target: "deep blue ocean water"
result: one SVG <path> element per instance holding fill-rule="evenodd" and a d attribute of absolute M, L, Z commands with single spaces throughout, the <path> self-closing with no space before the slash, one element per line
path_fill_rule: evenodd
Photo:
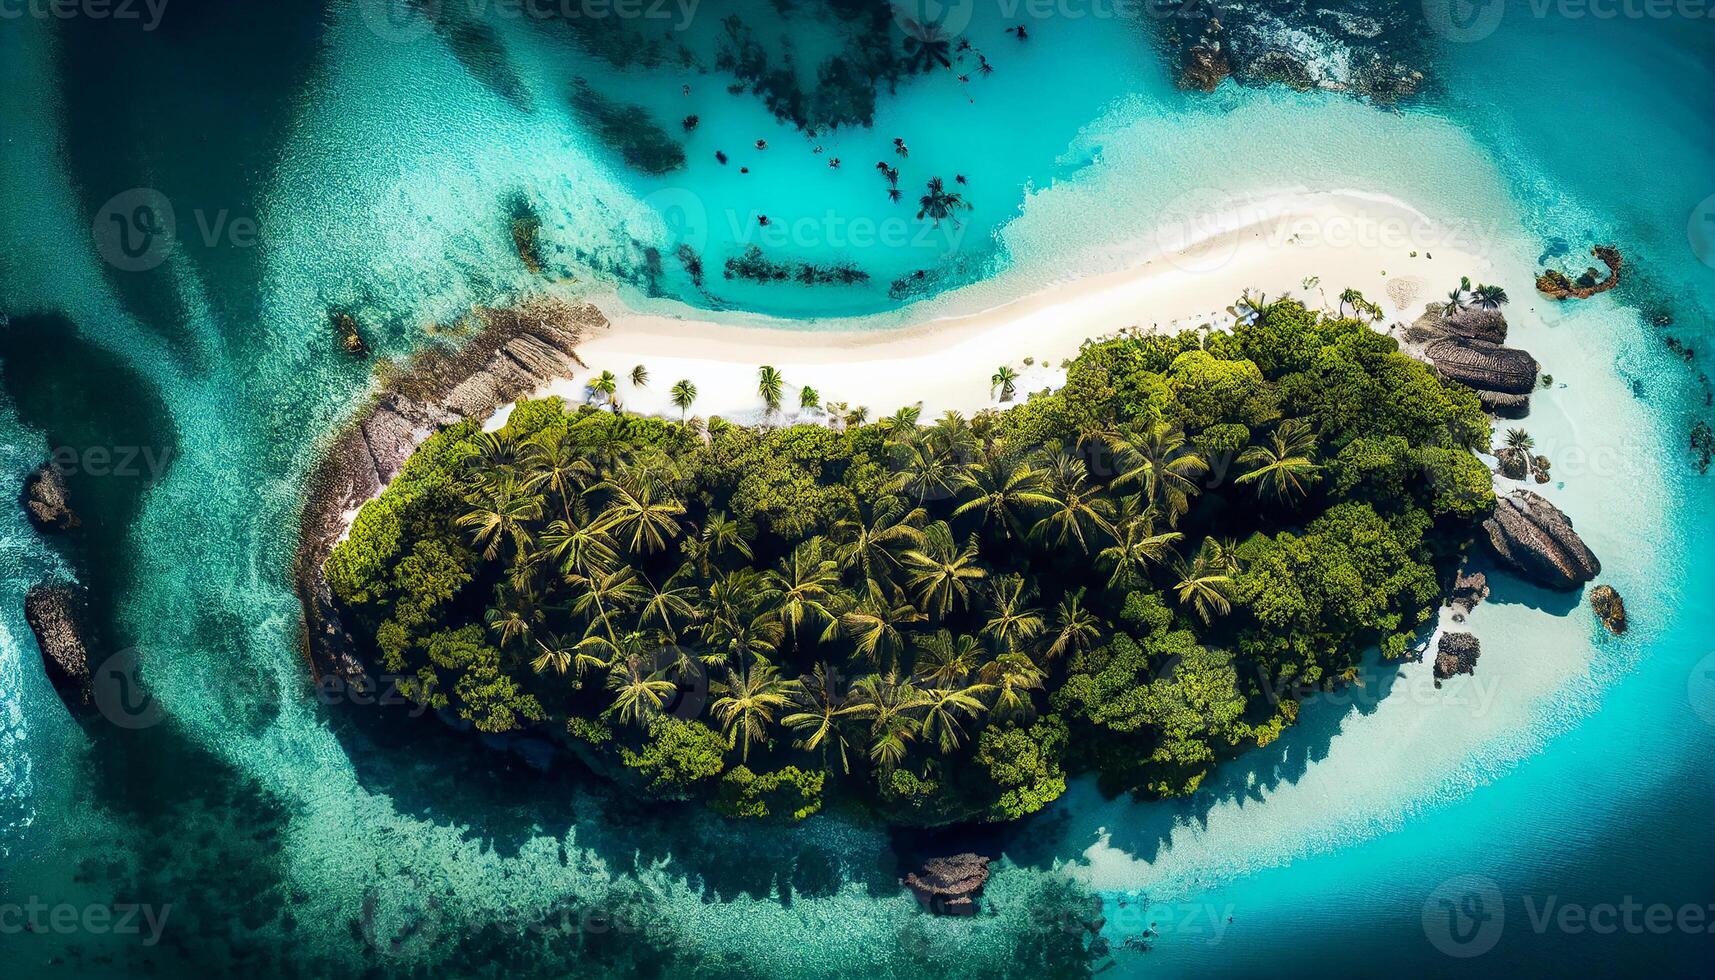
<path fill-rule="evenodd" d="M 1074 904 L 1063 883 L 1102 894 L 1117 975 L 1706 974 L 1715 901 L 1715 582 L 1709 574 L 1712 495 L 1687 464 L 1686 432 L 1710 411 L 1696 373 L 1662 344 L 1675 336 L 1708 360 L 1715 269 L 1715 25 L 1694 17 L 1604 19 L 1506 2 L 1491 34 L 1434 40 L 1428 95 L 1388 109 L 1333 94 L 1226 87 L 1209 97 L 1177 93 L 1146 23 L 1062 16 L 1034 22 L 1026 44 L 1003 32 L 1015 18 L 979 3 L 967 31 L 995 73 L 932 72 L 878 91 L 873 124 L 806 136 L 713 66 L 725 27 L 711 7 L 648 64 L 594 54 L 562 26 L 509 17 L 377 20 L 378 4 L 235 5 L 178 0 L 151 32 L 118 22 L 0 20 L 0 312 L 6 313 L 0 457 L 9 487 L 58 445 L 136 447 L 171 465 L 108 487 L 97 570 L 167 720 L 142 731 L 78 727 L 46 684 L 20 608 L 26 586 L 66 566 L 11 509 L 0 525 L 0 903 L 171 905 L 159 942 L 95 932 L 0 933 L 11 976 L 206 972 L 465 975 L 1008 975 Z M 441 731 L 307 696 L 286 573 L 303 472 L 369 379 L 329 344 L 327 310 L 351 310 L 383 354 L 404 354 L 464 308 L 533 291 L 615 283 L 637 305 L 711 307 L 810 320 L 853 314 L 913 315 L 890 282 L 931 269 L 923 294 L 980 280 L 1016 292 L 1112 261 L 1183 201 L 1301 187 L 1395 194 L 1441 220 L 1484 229 L 1483 249 L 1513 296 L 1514 335 L 1555 377 L 1528 426 L 1557 464 L 1553 495 L 1595 547 L 1637 624 L 1624 640 L 1603 637 L 1584 606 L 1503 581 L 1470 621 L 1485 647 L 1479 675 L 1428 689 L 1422 665 L 1377 672 L 1360 696 L 1316 701 L 1288 736 L 1225 767 L 1203 795 L 1177 804 L 1104 801 L 1088 785 L 992 844 L 1005 852 L 978 921 L 929 920 L 896 888 L 892 838 L 826 817 L 789 832 L 733 826 L 699 813 L 641 811 L 567 775 L 539 778 Z M 1530 274 L 1602 240 L 1621 243 L 1635 276 L 1615 294 L 1561 309 L 1532 296 Z M 791 42 L 799 79 L 864 33 L 848 22 L 738 3 L 771 53 Z M 864 268 L 871 280 L 853 286 L 755 286 L 714 271 L 753 242 L 790 261 Z M 684 167 L 651 177 L 601 132 L 599 100 L 651 117 L 685 152 Z M 927 177 L 960 174 L 973 206 L 959 227 L 900 246 L 887 229 L 922 234 L 912 201 Z M 1705 909 L 1704 928 L 1599 932 L 1556 914 L 1639 907 Z M 177 219 L 171 247 L 127 254 L 109 219 L 164 198 Z M 522 268 L 510 232 L 520 206 L 539 217 L 547 278 Z M 675 253 L 687 241 L 705 258 L 707 288 L 697 288 Z M 900 168 L 904 203 L 889 203 L 876 161 Z M 787 237 L 762 240 L 758 213 Z"/>

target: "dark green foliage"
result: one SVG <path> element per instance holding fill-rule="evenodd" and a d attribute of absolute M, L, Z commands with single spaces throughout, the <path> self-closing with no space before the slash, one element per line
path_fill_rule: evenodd
<path fill-rule="evenodd" d="M 749 429 L 712 419 L 706 428 L 547 401 L 521 404 L 498 434 L 463 424 L 429 440 L 381 498 L 367 506 L 326 569 L 336 597 L 380 665 L 407 678 L 407 694 L 492 732 L 539 724 L 656 799 L 702 799 L 732 817 L 801 820 L 838 796 L 902 824 L 1016 819 L 1052 803 L 1075 772 L 1096 771 L 1103 789 L 1165 796 L 1194 793 L 1216 761 L 1273 738 L 1297 716 L 1292 693 L 1350 677 L 1368 647 L 1396 657 L 1433 612 L 1439 581 L 1494 503 L 1487 470 L 1468 447 L 1488 444 L 1487 422 L 1472 395 L 1449 388 L 1360 321 L 1321 317 L 1292 302 L 1272 304 L 1230 334 L 1123 337 L 1085 345 L 1062 390 L 968 419 L 952 414 L 930 423 L 906 412 L 868 424 Z"/>

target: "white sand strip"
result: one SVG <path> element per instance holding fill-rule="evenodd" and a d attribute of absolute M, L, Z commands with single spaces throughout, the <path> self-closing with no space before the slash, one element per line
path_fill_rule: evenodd
<path fill-rule="evenodd" d="M 1274 298 L 1290 293 L 1314 308 L 1335 308 L 1341 290 L 1354 287 L 1386 311 L 1380 328 L 1414 319 L 1428 302 L 1445 296 L 1465 274 L 1477 278 L 1490 267 L 1479 246 L 1466 244 L 1402 202 L 1353 192 L 1279 195 L 1189 223 L 1208 234 L 1188 235 L 1182 222 L 1139 242 L 1134 253 L 1151 256 L 1120 271 L 1066 281 L 981 312 L 879 328 L 872 319 L 809 325 L 700 313 L 670 316 L 631 311 L 611 295 L 592 297 L 613 325 L 578 348 L 590 371 L 536 393 L 559 395 L 574 404 L 586 401 L 588 380 L 606 370 L 617 375 L 619 403 L 630 412 L 678 418 L 668 390 L 678 379 L 690 379 L 699 393 L 690 413 L 745 422 L 761 420 L 763 408 L 756 384 L 759 365 L 774 365 L 786 379 L 784 421 L 794 419 L 800 385 L 814 386 L 822 400 L 868 407 L 871 420 L 921 402 L 925 421 L 951 408 L 968 414 L 999 404 L 990 391 L 990 377 L 1004 363 L 1020 373 L 1019 396 L 1063 383 L 1062 360 L 1074 356 L 1084 341 L 1132 328 L 1149 331 L 1231 326 L 1229 308 L 1247 288 Z M 648 369 L 648 384 L 640 389 L 628 381 L 634 365 Z M 1175 238 L 1185 244 L 1169 249 L 1160 244 Z M 498 427 L 509 408 L 490 423 Z"/>

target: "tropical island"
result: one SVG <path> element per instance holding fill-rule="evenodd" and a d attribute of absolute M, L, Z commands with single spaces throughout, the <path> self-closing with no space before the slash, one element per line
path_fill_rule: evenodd
<path fill-rule="evenodd" d="M 1353 679 L 1365 652 L 1410 657 L 1496 497 L 1485 452 L 1492 428 L 1474 391 L 1440 377 L 1363 319 L 1280 300 L 1246 304 L 1231 331 L 1127 334 L 1084 344 L 1060 387 L 1004 408 L 926 420 L 910 409 L 873 421 L 830 413 L 823 424 L 768 425 L 786 397 L 787 381 L 766 365 L 757 372 L 764 425 L 693 419 L 694 383 L 673 385 L 681 420 L 627 415 L 592 380 L 599 404 L 569 405 L 557 396 L 519 403 L 497 430 L 471 418 L 429 437 L 380 496 L 363 508 L 325 566 L 332 597 L 363 658 L 449 722 L 485 733 L 538 732 L 648 799 L 702 801 L 733 817 L 795 820 L 836 805 L 909 826 L 1018 819 L 1054 801 L 1074 773 L 1095 772 L 1104 791 L 1162 797 L 1192 793 L 1217 761 L 1274 739 L 1296 716 L 1299 695 Z"/>

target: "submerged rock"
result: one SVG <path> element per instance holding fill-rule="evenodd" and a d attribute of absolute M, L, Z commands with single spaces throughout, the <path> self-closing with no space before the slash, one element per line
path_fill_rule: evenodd
<path fill-rule="evenodd" d="M 1600 574 L 1601 564 L 1573 529 L 1571 521 L 1558 508 L 1536 493 L 1521 489 L 1499 499 L 1494 513 L 1483 525 L 1492 548 L 1501 560 L 1525 579 L 1552 589 L 1571 592 Z"/>
<path fill-rule="evenodd" d="M 368 355 L 369 350 L 361 335 L 356 319 L 348 313 L 336 311 L 330 313 L 330 322 L 343 351 L 348 354 L 361 357 Z"/>
<path fill-rule="evenodd" d="M 1602 585 L 1591 591 L 1589 601 L 1592 608 L 1610 632 L 1616 635 L 1624 634 L 1629 626 L 1627 614 L 1622 597 L 1612 586 Z"/>
<path fill-rule="evenodd" d="M 88 656 L 90 633 L 87 616 L 88 595 L 81 587 L 64 584 L 41 583 L 29 588 L 25 598 L 25 617 L 37 640 L 48 677 L 69 707 L 82 708 L 92 704 L 91 669 Z"/>
<path fill-rule="evenodd" d="M 1508 480 L 1523 481 L 1530 475 L 1530 457 L 1525 451 L 1507 446 L 1503 446 L 1494 451 L 1499 464 L 1497 472 Z"/>
<path fill-rule="evenodd" d="M 1474 669 L 1480 653 L 1480 644 L 1477 637 L 1468 633 L 1443 633 L 1439 639 L 1433 675 L 1438 683 L 1459 674 L 1474 674 Z"/>
<path fill-rule="evenodd" d="M 1547 270 L 1540 274 L 1536 282 L 1537 290 L 1555 300 L 1586 299 L 1612 289 L 1621 284 L 1623 260 L 1617 248 L 1613 246 L 1595 246 L 1591 253 L 1608 268 L 1608 275 L 1604 280 L 1599 269 L 1591 267 L 1575 281 L 1556 270 Z"/>
<path fill-rule="evenodd" d="M 990 858 L 971 853 L 964 853 L 946 857 L 933 858 L 925 862 L 920 872 L 909 873 L 902 883 L 912 891 L 927 910 L 938 915 L 972 916 L 977 910 L 976 901 L 988 879 Z"/>
<path fill-rule="evenodd" d="M 43 532 L 56 533 L 72 530 L 80 526 L 81 521 L 69 505 L 67 499 L 68 488 L 64 473 L 51 462 L 39 467 L 26 478 L 22 500 L 24 508 L 32 524 Z"/>
<path fill-rule="evenodd" d="M 1481 392 L 1493 392 L 1509 395 L 1527 396 L 1537 388 L 1539 364 L 1528 352 L 1489 342 L 1459 337 L 1449 337 L 1428 344 L 1423 351 L 1441 377 L 1462 383 Z"/>
<path fill-rule="evenodd" d="M 1211 20 L 1202 36 L 1184 51 L 1180 84 L 1183 88 L 1213 93 L 1232 73 L 1232 69 L 1220 37 L 1222 29 L 1219 20 Z"/>

